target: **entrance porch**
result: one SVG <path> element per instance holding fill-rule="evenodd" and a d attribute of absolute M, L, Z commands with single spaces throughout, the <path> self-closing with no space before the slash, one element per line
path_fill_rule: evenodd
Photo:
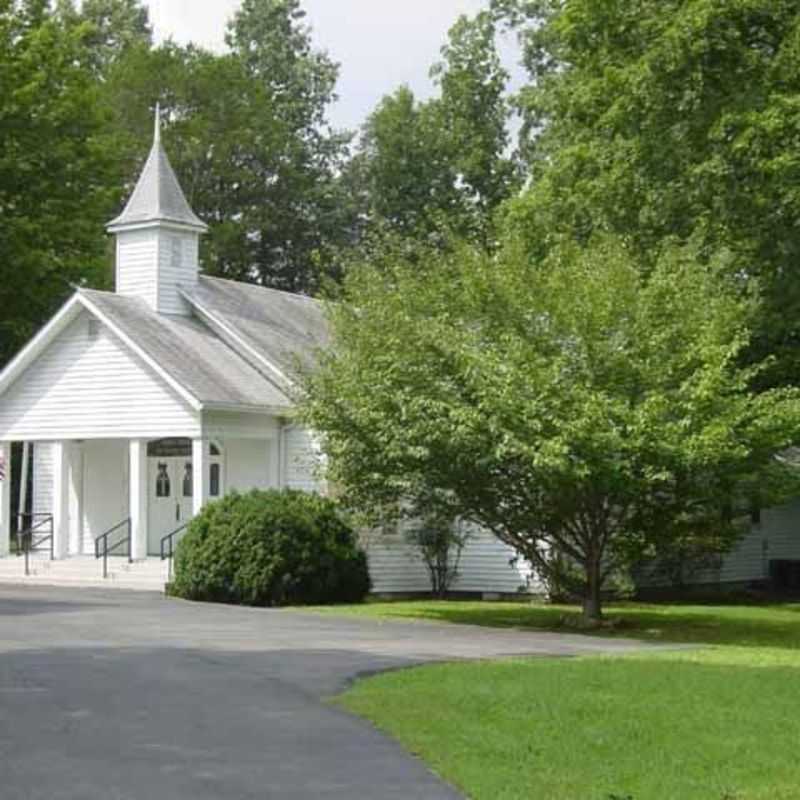
<path fill-rule="evenodd" d="M 97 544 L 110 531 L 115 531 L 107 539 L 109 547 L 122 540 L 112 553 L 139 561 L 162 555 L 162 540 L 175 532 L 179 535 L 191 519 L 209 502 L 234 489 L 244 491 L 254 488 L 278 488 L 281 484 L 281 456 L 280 437 L 257 439 L 176 437 L 155 439 L 101 439 L 34 443 L 32 512 L 35 520 L 51 515 L 52 541 L 42 545 L 57 559 L 95 555 Z M 11 444 L 3 441 L 0 445 L 0 458 L 6 466 L 4 480 L 0 481 L 0 556 L 10 554 L 12 515 Z M 22 530 L 27 526 L 21 516 L 15 528 Z M 34 541 L 49 529 L 33 535 Z"/>

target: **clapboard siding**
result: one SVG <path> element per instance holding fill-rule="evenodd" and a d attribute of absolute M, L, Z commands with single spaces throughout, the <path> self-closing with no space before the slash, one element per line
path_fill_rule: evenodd
<path fill-rule="evenodd" d="M 0 399 L 0 439 L 39 441 L 45 440 L 198 435 L 200 427 L 198 415 L 106 328 L 99 324 L 92 335 L 89 329 L 89 313 L 83 313 L 52 343 Z"/>
<path fill-rule="evenodd" d="M 523 559 L 515 558 L 515 552 L 487 531 L 473 528 L 472 534 L 462 552 L 459 568 L 459 576 L 451 588 L 455 591 L 512 594 L 520 592 L 536 592 L 541 588 L 532 578 L 531 568 Z M 361 538 L 367 554 L 374 592 L 387 593 L 426 592 L 431 588 L 427 569 L 417 550 L 407 543 L 402 533 L 369 532 Z"/>
<path fill-rule="evenodd" d="M 284 430 L 284 484 L 286 488 L 310 492 L 325 492 L 325 484 L 320 472 L 322 465 L 322 460 L 319 447 L 312 434 L 307 430 L 301 427 L 294 427 Z"/>
<path fill-rule="evenodd" d="M 277 446 L 275 441 L 250 439 L 227 439 L 224 445 L 226 483 L 226 491 L 234 490 L 245 492 L 254 489 L 262 489 L 275 488 L 277 484 L 273 463 L 274 453 Z"/>
<path fill-rule="evenodd" d="M 196 284 L 198 269 L 198 248 L 199 238 L 196 233 L 160 230 L 158 234 L 158 301 L 157 310 L 162 313 L 171 314 L 188 314 L 190 309 L 180 293 L 180 286 L 188 288 Z"/>
<path fill-rule="evenodd" d="M 776 559 L 800 560 L 800 499 L 789 504 L 762 511 L 760 525 L 752 525 L 730 553 L 722 557 L 718 568 L 708 568 L 694 571 L 685 577 L 685 584 L 697 585 L 743 583 L 763 580 L 769 578 L 769 561 Z M 648 568 L 644 566 L 637 578 L 638 585 L 643 588 L 665 587 L 668 581 L 662 576 L 648 576 Z"/>
<path fill-rule="evenodd" d="M 116 290 L 119 295 L 138 297 L 145 301 L 151 307 L 155 307 L 158 294 L 158 274 L 157 269 L 158 247 L 157 235 L 151 230 L 121 232 L 118 237 L 117 256 L 117 285 Z"/>
<path fill-rule="evenodd" d="M 38 442 L 33 445 L 33 486 L 32 509 L 34 514 L 52 513 L 53 473 L 52 445 L 47 442 Z"/>

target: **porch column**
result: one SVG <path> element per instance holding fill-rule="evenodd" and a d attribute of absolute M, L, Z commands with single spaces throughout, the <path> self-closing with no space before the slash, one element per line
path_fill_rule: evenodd
<path fill-rule="evenodd" d="M 210 461 L 209 454 L 209 441 L 200 438 L 192 439 L 193 494 L 193 515 L 198 515 L 208 500 L 209 494 Z"/>
<path fill-rule="evenodd" d="M 131 440 L 129 444 L 129 488 L 132 546 L 131 556 L 135 560 L 141 560 L 146 558 L 148 554 L 148 478 L 147 443 L 142 440 Z"/>
<path fill-rule="evenodd" d="M 8 556 L 10 550 L 11 524 L 11 487 L 12 483 L 11 460 L 11 442 L 0 442 L 0 465 L 2 465 L 2 471 L 0 483 L 0 557 Z"/>
<path fill-rule="evenodd" d="M 63 559 L 68 555 L 69 532 L 69 461 L 66 442 L 53 442 L 52 447 L 53 475 L 53 495 L 52 502 L 53 524 L 53 550 L 55 559 Z"/>

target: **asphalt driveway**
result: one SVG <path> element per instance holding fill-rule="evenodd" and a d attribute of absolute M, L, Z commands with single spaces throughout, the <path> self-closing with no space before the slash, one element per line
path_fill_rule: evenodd
<path fill-rule="evenodd" d="M 494 630 L 462 626 L 348 619 L 294 612 L 191 604 L 147 594 L 112 591 L 0 586 L 0 796 L 5 800 L 241 800 L 252 798 L 340 798 L 350 800 L 435 800 L 459 797 L 420 762 L 372 727 L 324 702 L 357 676 L 432 660 L 520 655 L 561 655 L 630 650 L 644 645 L 624 640 L 607 641 L 569 635 Z"/>

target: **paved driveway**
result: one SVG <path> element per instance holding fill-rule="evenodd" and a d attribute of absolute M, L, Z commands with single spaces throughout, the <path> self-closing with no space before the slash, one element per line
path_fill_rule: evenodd
<path fill-rule="evenodd" d="M 516 632 L 422 623 L 378 622 L 290 612 L 190 604 L 153 595 L 112 591 L 0 586 L 0 796 L 4 800 L 245 800 L 250 798 L 445 799 L 459 796 L 416 760 L 372 727 L 323 702 L 358 675 L 431 660 L 531 654 L 567 655 L 642 647 L 635 642 L 594 640 L 578 636 Z"/>

